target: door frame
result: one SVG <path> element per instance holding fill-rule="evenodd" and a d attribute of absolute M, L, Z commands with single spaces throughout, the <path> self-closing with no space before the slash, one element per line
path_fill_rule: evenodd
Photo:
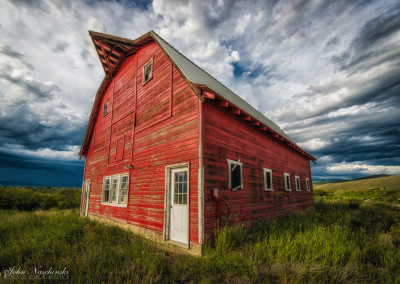
<path fill-rule="evenodd" d="M 169 165 L 165 167 L 165 187 L 164 210 L 164 220 L 163 235 L 164 241 L 170 241 L 180 245 L 188 249 L 190 248 L 190 162 L 182 163 L 177 164 Z M 173 169 L 178 169 L 181 168 L 187 168 L 188 173 L 187 180 L 188 185 L 187 196 L 188 204 L 187 202 L 188 210 L 188 237 L 187 244 L 181 243 L 176 242 L 170 239 L 170 217 L 171 195 L 172 191 L 171 190 L 171 173 Z"/>
<path fill-rule="evenodd" d="M 91 179 L 89 179 L 84 181 L 83 189 L 82 204 L 82 216 L 87 217 L 88 215 L 88 210 L 90 198 L 91 184 Z M 87 184 L 89 184 L 89 188 L 88 192 L 86 192 L 86 188 Z"/>

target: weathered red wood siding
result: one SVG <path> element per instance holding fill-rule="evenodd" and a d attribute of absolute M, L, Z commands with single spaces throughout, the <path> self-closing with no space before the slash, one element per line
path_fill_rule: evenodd
<path fill-rule="evenodd" d="M 198 98 L 156 43 L 153 42 L 140 49 L 138 53 L 127 58 L 104 94 L 102 105 L 109 99 L 109 114 L 103 117 L 103 109 L 100 110 L 95 127 L 95 133 L 86 156 L 85 180 L 92 179 L 89 208 L 89 214 L 104 216 L 154 230 L 161 233 L 163 231 L 164 221 L 165 167 L 169 165 L 190 162 L 190 188 L 189 192 L 190 224 L 189 233 L 191 242 L 198 243 L 198 192 L 197 188 L 198 158 Z M 130 173 L 130 182 L 128 202 L 128 208 L 117 207 L 101 204 L 103 177 L 108 175 Z M 152 79 L 143 85 L 143 66 L 153 59 L 153 74 Z M 128 164 L 132 165 L 134 169 L 125 169 Z"/>
<path fill-rule="evenodd" d="M 311 187 L 311 173 L 309 160 L 305 157 L 265 134 L 234 114 L 228 112 L 226 108 L 218 107 L 211 100 L 206 100 L 204 104 L 204 183 L 205 193 L 204 216 L 204 229 L 206 238 L 214 233 L 217 222 L 217 205 L 211 198 L 211 192 L 213 188 L 219 188 L 219 196 L 229 202 L 231 213 L 231 222 L 236 223 L 242 223 L 249 225 L 274 217 L 285 215 L 296 210 L 310 207 L 314 205 L 313 193 L 306 191 L 306 183 L 305 178 L 309 178 Z M 228 163 L 226 159 L 243 161 L 243 190 L 233 191 L 229 189 Z M 264 183 L 263 168 L 272 169 L 273 192 L 264 191 Z M 285 191 L 284 176 L 285 171 L 290 174 L 292 192 Z M 300 176 L 301 191 L 297 192 L 295 188 L 295 175 Z M 221 212 L 224 216 L 223 221 L 227 222 L 227 211 L 225 205 L 221 203 Z"/>

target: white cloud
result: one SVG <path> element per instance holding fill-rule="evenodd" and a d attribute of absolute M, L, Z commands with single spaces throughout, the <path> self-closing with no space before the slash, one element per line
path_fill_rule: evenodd
<path fill-rule="evenodd" d="M 324 140 L 320 138 L 314 138 L 301 143 L 299 143 L 299 146 L 306 148 L 312 151 L 316 151 L 329 145 L 332 143 L 330 141 Z"/>
<path fill-rule="evenodd" d="M 400 174 L 400 166 L 396 166 L 374 165 L 369 165 L 362 162 L 355 162 L 351 163 L 340 163 L 332 165 L 327 167 L 327 170 L 334 173 L 347 173 L 345 174 L 354 173 L 361 173 L 367 175 L 388 174 L 392 175 L 396 175 Z"/>
<path fill-rule="evenodd" d="M 68 146 L 66 150 L 55 150 L 48 148 L 41 148 L 34 150 L 25 149 L 19 146 L 13 145 L 6 145 L 4 146 L 0 146 L 0 151 L 9 153 L 10 154 L 14 154 L 32 157 L 48 159 L 66 160 L 77 160 L 80 148 L 79 146 Z"/>
<path fill-rule="evenodd" d="M 360 5 L 352 2 L 324 1 L 280 1 L 275 4 L 268 1 L 245 2 L 241 1 L 176 1 L 154 0 L 146 10 L 118 1 L 59 1 L 43 0 L 31 5 L 24 2 L 0 0 L 1 5 L 0 30 L 0 48 L 9 47 L 16 55 L 6 57 L 4 50 L 0 54 L 0 118 L 10 118 L 13 111 L 20 119 L 8 119 L 7 127 L 18 131 L 2 137 L 8 144 L 13 142 L 29 155 L 56 157 L 72 157 L 74 151 L 57 148 L 53 138 L 73 137 L 67 131 L 74 132 L 75 138 L 65 142 L 65 147 L 79 147 L 83 128 L 90 112 L 95 94 L 104 74 L 88 34 L 88 29 L 114 34 L 129 38 L 135 38 L 153 29 L 196 63 L 280 125 L 298 144 L 332 160 L 320 160 L 327 164 L 337 161 L 334 155 L 342 155 L 340 161 L 363 145 L 392 145 L 390 140 L 395 134 L 394 119 L 399 117 L 395 89 L 391 91 L 399 74 L 400 32 L 396 32 L 385 41 L 366 47 L 364 51 L 354 50 L 352 44 L 367 23 L 376 17 L 396 10 L 396 1 L 386 0 Z M 233 62 L 241 67 L 242 77 L 235 78 Z M 44 100 L 36 100 L 34 91 L 48 95 Z M 336 147 L 338 152 L 346 149 L 346 153 L 323 152 Z M 19 141 L 16 137 L 23 137 L 25 132 L 28 141 Z M 380 130 L 388 125 L 392 127 L 386 131 Z"/>

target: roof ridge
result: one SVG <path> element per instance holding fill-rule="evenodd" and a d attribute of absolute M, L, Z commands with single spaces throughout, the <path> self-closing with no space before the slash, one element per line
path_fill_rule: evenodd
<path fill-rule="evenodd" d="M 220 83 L 226 88 L 230 90 L 231 92 L 231 90 L 218 80 L 211 75 L 205 70 L 199 66 L 187 57 L 173 46 L 163 38 L 156 33 L 154 31 L 154 34 L 164 41 L 167 44 L 181 55 L 186 59 L 193 64 L 198 68 L 204 72 L 209 76 L 212 77 Z"/>

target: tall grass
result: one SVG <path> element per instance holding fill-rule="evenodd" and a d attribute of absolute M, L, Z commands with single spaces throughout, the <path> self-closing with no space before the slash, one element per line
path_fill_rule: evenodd
<path fill-rule="evenodd" d="M 70 272 L 70 282 L 84 282 L 97 283 L 114 282 L 118 283 L 129 282 L 153 283 L 160 282 L 245 282 L 336 283 L 393 283 L 400 282 L 400 213 L 398 207 L 382 204 L 371 204 L 365 205 L 355 201 L 321 201 L 316 202 L 315 209 L 310 210 L 266 223 L 252 229 L 246 229 L 239 227 L 226 227 L 219 232 L 215 242 L 207 244 L 205 257 L 200 258 L 184 255 L 178 255 L 158 248 L 154 243 L 115 226 L 105 225 L 79 217 L 77 210 L 56 210 L 28 212 L 8 211 L 0 211 L 0 270 L 13 266 L 28 268 L 40 265 L 44 267 L 62 268 L 66 267 Z"/>

